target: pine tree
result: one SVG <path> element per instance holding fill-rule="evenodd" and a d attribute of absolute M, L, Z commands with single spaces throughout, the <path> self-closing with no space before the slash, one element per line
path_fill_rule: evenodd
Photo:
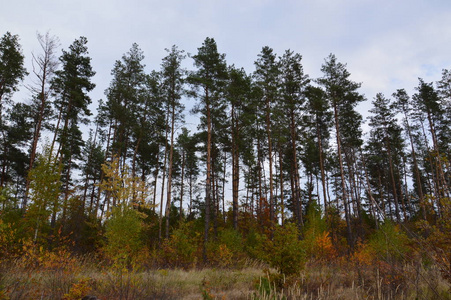
<path fill-rule="evenodd" d="M 48 32 L 44 35 L 37 33 L 37 38 L 42 51 L 43 52 L 36 55 L 33 53 L 33 73 L 36 78 L 33 84 L 29 86 L 29 90 L 33 93 L 33 98 L 32 106 L 33 110 L 34 132 L 30 154 L 30 164 L 29 168 L 31 169 L 33 165 L 42 129 L 51 129 L 50 121 L 54 114 L 50 101 L 51 90 L 52 88 L 50 84 L 59 64 L 58 59 L 56 55 L 56 51 L 59 46 L 59 40 L 55 36 L 51 36 Z"/>
<path fill-rule="evenodd" d="M 215 113 L 219 113 L 223 105 L 223 90 L 226 83 L 227 75 L 227 69 L 225 59 L 225 55 L 218 52 L 215 40 L 207 37 L 203 43 L 202 47 L 198 48 L 198 53 L 192 57 L 194 60 L 194 65 L 199 69 L 191 73 L 188 77 L 188 81 L 192 88 L 191 95 L 199 99 L 198 105 L 194 111 L 202 113 L 201 122 L 205 129 L 206 126 L 206 138 L 205 142 L 206 152 L 206 170 L 205 211 L 204 254 L 204 259 L 206 259 L 205 247 L 209 237 L 210 219 L 212 194 L 214 191 L 212 188 L 213 184 L 212 177 L 212 152 L 214 144 L 213 138 L 213 119 L 215 119 Z"/>
<path fill-rule="evenodd" d="M 6 117 L 4 121 L 2 133 L 0 140 L 1 144 L 0 145 L 0 158 L 2 167 L 1 172 L 1 182 L 0 187 L 4 187 L 7 183 L 13 185 L 14 185 L 17 194 L 24 195 L 26 190 L 24 190 L 27 174 L 27 163 L 29 160 L 29 155 L 26 149 L 28 148 L 32 135 L 32 128 L 31 109 L 29 105 L 22 103 L 16 103 L 6 110 Z M 25 199 L 22 204 L 22 205 L 25 210 L 26 204 Z"/>
<path fill-rule="evenodd" d="M 120 166 L 123 170 L 127 164 L 131 165 L 131 172 L 133 177 L 138 176 L 145 181 L 149 175 L 155 174 L 155 187 L 158 174 L 158 155 L 160 146 L 164 141 L 161 135 L 164 128 L 164 115 L 162 105 L 161 77 L 159 73 L 154 71 L 149 74 L 144 73 L 144 54 L 135 42 L 129 51 L 123 55 L 121 60 L 116 61 L 112 72 L 113 78 L 106 93 L 108 100 L 102 108 L 102 113 L 107 121 L 103 123 L 108 129 L 106 153 L 109 157 L 117 156 L 120 161 Z M 106 207 L 110 209 L 110 198 L 108 192 L 105 196 Z"/>
<path fill-rule="evenodd" d="M 142 51 L 135 42 L 129 51 L 123 55 L 121 60 L 117 60 L 112 71 L 113 78 L 108 89 L 106 91 L 107 101 L 105 105 L 106 114 L 111 121 L 113 129 L 111 145 L 111 154 L 119 157 L 122 168 L 137 144 L 133 145 L 132 138 L 137 140 L 136 135 L 133 129 L 139 127 L 139 117 L 141 105 L 140 100 L 140 95 L 144 87 L 146 76 L 144 72 L 145 65 L 141 62 L 145 59 Z"/>
<path fill-rule="evenodd" d="M 399 89 L 392 95 L 395 99 L 395 105 L 398 111 L 404 116 L 403 123 L 404 129 L 408 137 L 410 146 L 410 154 L 412 158 L 412 163 L 413 175 L 415 179 L 414 183 L 416 194 L 418 195 L 420 206 L 422 210 L 422 214 L 425 219 L 426 217 L 426 213 L 424 199 L 424 181 L 422 171 L 420 168 L 420 162 L 418 161 L 417 152 L 416 148 L 418 147 L 415 138 L 415 131 L 414 125 L 411 121 L 411 114 L 412 108 L 410 102 L 410 98 L 407 93 L 404 89 Z"/>
<path fill-rule="evenodd" d="M 24 56 L 22 53 L 21 45 L 19 43 L 19 35 L 13 35 L 9 32 L 6 32 L 0 40 L 0 111 L 3 115 L 3 109 L 4 103 L 11 99 L 12 94 L 18 90 L 18 84 L 27 74 L 27 72 L 23 65 L 24 63 Z M 0 118 L 0 120 L 0 126 L 2 123 Z"/>
<path fill-rule="evenodd" d="M 252 98 L 252 78 L 245 73 L 244 69 L 238 69 L 234 67 L 229 67 L 229 81 L 227 86 L 226 95 L 227 100 L 230 106 L 231 147 L 232 165 L 232 208 L 233 228 L 238 229 L 239 201 L 240 165 L 242 153 L 248 151 L 246 148 L 253 144 L 248 141 L 250 137 L 246 136 L 247 133 L 255 117 L 253 113 L 250 101 Z"/>
<path fill-rule="evenodd" d="M 329 205 L 329 200 L 327 195 L 326 174 L 326 161 L 327 151 L 329 147 L 330 132 L 332 124 L 332 115 L 329 109 L 329 104 L 326 98 L 325 92 L 320 87 L 309 86 L 306 92 L 308 101 L 307 106 L 308 118 L 311 119 L 312 131 L 314 132 L 316 140 L 318 157 L 318 163 L 321 175 L 322 190 L 322 194 L 325 211 L 327 212 Z"/>
<path fill-rule="evenodd" d="M 389 216 L 394 216 L 399 223 L 401 220 L 401 207 L 404 212 L 404 219 L 407 217 L 404 205 L 400 206 L 404 201 L 400 184 L 400 179 L 401 171 L 399 166 L 401 162 L 400 155 L 403 155 L 403 141 L 401 137 L 401 129 L 397 123 L 395 116 L 396 112 L 392 103 L 379 92 L 372 103 L 373 107 L 369 110 L 373 115 L 369 117 L 369 125 L 371 128 L 370 134 L 371 144 L 370 151 L 377 151 L 376 156 L 380 159 L 387 162 L 383 164 L 384 170 L 379 171 L 386 174 L 384 179 L 388 205 L 391 213 L 391 206 L 390 199 L 393 199 L 395 212 Z"/>
<path fill-rule="evenodd" d="M 181 68 L 182 60 L 185 58 L 184 51 L 179 50 L 175 45 L 169 51 L 167 48 L 168 55 L 163 59 L 162 66 L 162 85 L 164 97 L 167 102 L 169 120 L 170 132 L 169 157 L 168 174 L 167 192 L 165 216 L 166 218 L 166 239 L 169 239 L 169 222 L 172 197 L 172 174 L 174 158 L 174 153 L 176 126 L 183 121 L 183 117 L 182 112 L 184 108 L 180 101 L 184 91 L 183 87 L 185 70 Z"/>
<path fill-rule="evenodd" d="M 432 141 L 432 148 L 429 154 L 429 159 L 435 190 L 435 195 L 438 202 L 439 213 L 441 213 L 441 209 L 440 198 L 449 197 L 449 188 L 445 177 L 443 156 L 446 156 L 447 149 L 449 146 L 447 142 L 448 130 L 447 122 L 444 118 L 445 112 L 438 93 L 431 83 L 425 83 L 420 77 L 419 82 L 419 86 L 416 88 L 417 92 L 413 97 L 414 102 L 416 107 L 417 113 L 422 120 L 427 120 L 428 129 L 430 138 Z"/>
<path fill-rule="evenodd" d="M 351 220 L 350 191 L 347 189 L 353 184 L 351 180 L 352 176 L 350 173 L 347 183 L 344 163 L 345 155 L 350 155 L 352 149 L 361 143 L 361 130 L 360 132 L 361 115 L 355 111 L 355 106 L 365 98 L 356 91 L 360 88 L 360 84 L 349 79 L 350 75 L 346 68 L 346 65 L 337 61 L 336 56 L 331 53 L 322 66 L 323 77 L 316 80 L 322 87 L 323 85 L 328 100 L 333 111 L 336 136 L 337 152 L 341 181 L 341 195 L 345 213 L 345 217 L 347 225 L 347 236 L 349 245 L 353 246 L 353 235 L 351 227 Z M 348 168 L 351 162 L 348 160 Z"/>
<path fill-rule="evenodd" d="M 445 154 L 448 162 L 447 170 L 444 170 L 445 174 L 445 180 L 447 177 L 447 186 L 450 187 L 451 185 L 451 175 L 450 177 L 451 169 L 449 166 L 449 162 L 451 161 L 451 135 L 450 131 L 445 128 L 451 127 L 451 71 L 446 69 L 442 70 L 442 76 L 441 80 L 437 83 L 437 87 L 439 94 L 441 98 L 442 107 L 444 111 L 444 118 L 442 124 L 442 134 L 440 139 L 441 149 L 443 154 Z"/>
<path fill-rule="evenodd" d="M 190 134 L 189 130 L 182 126 L 182 132 L 178 135 L 177 140 L 177 147 L 181 153 L 182 161 L 182 175 L 188 183 L 188 189 L 187 191 L 189 200 L 188 211 L 188 216 L 192 218 L 193 210 L 192 212 L 193 206 L 194 195 L 197 188 L 197 184 L 196 184 L 199 173 L 199 159 L 196 153 L 198 149 L 197 145 L 198 141 L 195 135 Z M 180 210 L 182 210 L 182 201 L 184 198 L 184 187 L 185 183 L 183 179 L 181 181 L 181 189 Z"/>
<path fill-rule="evenodd" d="M 55 76 L 52 81 L 54 92 L 56 99 L 54 103 L 59 114 L 53 142 L 50 151 L 53 152 L 55 140 L 59 142 L 58 150 L 56 156 L 64 165 L 63 177 L 62 179 L 64 187 L 64 200 L 62 218 L 64 220 L 66 213 L 66 207 L 67 201 L 71 192 L 71 182 L 72 170 L 78 168 L 76 160 L 81 158 L 81 152 L 83 144 L 82 133 L 80 127 L 81 124 L 88 124 L 91 113 L 89 107 L 91 100 L 88 93 L 94 89 L 95 85 L 90 79 L 96 74 L 92 69 L 91 63 L 91 59 L 88 55 L 87 40 L 85 37 L 80 37 L 70 46 L 68 51 L 63 50 L 63 54 L 60 58 L 62 69 L 55 72 Z"/>
<path fill-rule="evenodd" d="M 298 225 L 303 225 L 303 216 L 300 181 L 299 149 L 302 138 L 297 129 L 305 127 L 304 121 L 305 115 L 305 94 L 306 88 L 309 82 L 308 76 L 304 73 L 302 63 L 302 56 L 289 50 L 288 49 L 280 59 L 281 79 L 281 105 L 283 109 L 282 120 L 286 124 L 281 124 L 280 127 L 284 127 L 289 129 L 289 143 L 291 146 L 289 160 L 292 162 L 290 168 L 294 185 L 294 189 L 293 193 L 294 197 L 296 218 L 297 217 Z"/>
<path fill-rule="evenodd" d="M 105 161 L 105 152 L 101 144 L 98 140 L 98 126 L 95 132 L 90 131 L 88 139 L 83 150 L 82 154 L 85 159 L 81 165 L 81 170 L 84 177 L 83 198 L 82 196 L 83 208 L 85 208 L 88 199 L 89 197 L 89 204 L 87 210 L 87 212 L 91 215 L 97 216 L 98 204 L 99 203 L 98 194 L 96 190 L 98 182 L 102 180 L 102 165 Z"/>
<path fill-rule="evenodd" d="M 26 70 L 23 65 L 24 63 L 24 56 L 22 53 L 21 45 L 19 43 L 19 35 L 13 35 L 9 32 L 6 32 L 0 40 L 0 120 L 1 150 L 0 154 L 2 166 L 1 167 L 1 174 L 0 187 L 4 187 L 7 180 L 7 170 L 10 164 L 8 160 L 11 153 L 9 153 L 9 146 L 12 142 L 7 140 L 8 132 L 11 129 L 5 121 L 5 114 L 7 117 L 9 108 L 7 104 L 10 104 L 13 93 L 17 91 L 19 83 L 27 74 Z M 25 202 L 23 206 L 27 206 Z"/>
<path fill-rule="evenodd" d="M 275 108 L 279 100 L 280 70 L 276 55 L 270 47 L 264 46 L 255 63 L 256 68 L 254 75 L 256 86 L 260 89 L 261 99 L 260 108 L 258 112 L 259 116 L 263 121 L 266 134 L 267 150 L 267 155 L 269 166 L 269 216 L 270 222 L 274 222 L 275 215 L 274 210 L 274 185 L 273 170 L 274 166 L 273 161 L 273 117 Z"/>

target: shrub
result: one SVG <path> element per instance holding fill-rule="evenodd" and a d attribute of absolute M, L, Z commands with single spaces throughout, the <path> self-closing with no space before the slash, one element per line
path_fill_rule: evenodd
<path fill-rule="evenodd" d="M 324 231 L 324 232 L 316 236 L 316 237 L 313 242 L 311 247 L 312 251 L 311 256 L 315 259 L 319 260 L 320 261 L 331 261 L 337 257 L 337 252 L 333 244 L 332 245 L 332 240 L 328 231 Z"/>
<path fill-rule="evenodd" d="M 76 300 L 81 299 L 85 296 L 89 294 L 90 291 L 91 293 L 92 287 L 90 286 L 92 280 L 88 278 L 83 278 L 79 280 L 78 281 L 78 282 L 73 283 L 69 290 L 69 292 L 65 294 L 63 300 Z"/>
<path fill-rule="evenodd" d="M 167 240 L 163 243 L 161 255 L 166 265 L 178 267 L 187 267 L 194 264 L 197 260 L 196 252 L 198 247 L 199 233 L 193 233 L 192 227 L 192 223 L 188 222 L 189 223 L 182 223 L 179 228 L 175 229 L 171 235 L 169 240 Z"/>
<path fill-rule="evenodd" d="M 252 259 L 259 260 L 265 260 L 265 257 L 266 251 L 264 247 L 267 243 L 268 238 L 264 235 L 260 234 L 256 231 L 252 229 L 253 230 L 250 230 L 246 237 L 244 241 L 244 250 L 247 255 Z"/>
<path fill-rule="evenodd" d="M 377 259 L 385 261 L 389 263 L 393 263 L 402 261 L 410 250 L 408 246 L 409 240 L 407 236 L 400 230 L 399 225 L 395 225 L 392 221 L 386 221 L 370 238 L 369 245 L 374 251 Z"/>
<path fill-rule="evenodd" d="M 277 269 L 279 273 L 288 276 L 296 274 L 304 267 L 306 260 L 306 254 L 302 243 L 299 239 L 299 231 L 295 224 L 289 223 L 282 226 L 277 226 L 274 232 L 273 240 L 268 241 L 266 247 L 267 251 L 266 260 L 271 266 Z"/>
<path fill-rule="evenodd" d="M 127 264 L 131 263 L 132 259 L 138 255 L 143 248 L 143 243 L 141 239 L 142 223 L 142 217 L 137 210 L 125 204 L 122 204 L 113 208 L 112 217 L 106 222 L 106 237 L 108 242 L 105 249 L 107 254 L 116 262 L 122 261 L 122 263 Z"/>
<path fill-rule="evenodd" d="M 227 267 L 237 263 L 239 260 L 244 258 L 243 251 L 243 241 L 240 233 L 233 229 L 228 228 L 220 230 L 217 239 L 213 240 L 208 243 L 207 251 L 207 255 L 210 262 L 217 265 L 221 267 Z"/>

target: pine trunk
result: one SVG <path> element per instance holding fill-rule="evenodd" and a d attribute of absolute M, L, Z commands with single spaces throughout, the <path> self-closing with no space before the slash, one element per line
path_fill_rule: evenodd
<path fill-rule="evenodd" d="M 206 93 L 206 106 L 207 128 L 207 145 L 206 178 L 206 184 L 205 207 L 205 220 L 204 239 L 203 256 L 205 263 L 207 260 L 206 251 L 206 247 L 209 239 L 210 219 L 210 212 L 211 190 L 211 154 L 212 132 L 211 115 L 209 94 L 207 88 Z"/>
<path fill-rule="evenodd" d="M 348 204 L 348 198 L 345 177 L 343 163 L 341 144 L 340 132 L 339 123 L 337 103 L 333 103 L 334 113 L 336 132 L 337 147 L 339 163 L 341 180 L 342 193 L 343 199 L 343 203 L 345 211 L 345 216 L 347 227 L 347 236 L 349 245 L 353 248 L 353 241 L 351 225 L 350 218 L 350 214 Z"/>

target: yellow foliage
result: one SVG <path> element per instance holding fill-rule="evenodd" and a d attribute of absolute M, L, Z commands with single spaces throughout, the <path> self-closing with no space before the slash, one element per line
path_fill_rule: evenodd
<path fill-rule="evenodd" d="M 147 200 L 150 196 L 151 190 L 146 182 L 137 177 L 133 177 L 129 172 L 129 167 L 126 165 L 121 169 L 118 157 L 116 157 L 102 165 L 102 169 L 105 175 L 105 179 L 98 185 L 101 190 L 108 193 L 111 197 L 113 201 L 112 203 L 113 207 L 121 205 L 129 205 L 133 207 L 139 206 L 148 208 L 152 205 Z"/>

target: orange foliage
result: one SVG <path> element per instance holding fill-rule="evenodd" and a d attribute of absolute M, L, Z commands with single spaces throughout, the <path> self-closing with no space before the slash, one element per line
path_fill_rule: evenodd
<path fill-rule="evenodd" d="M 257 216 L 258 222 L 260 225 L 260 230 L 263 232 L 260 232 L 269 236 L 271 233 L 272 224 L 274 223 L 270 218 L 270 206 L 266 198 L 260 198 L 259 201 L 259 208 L 257 212 Z"/>
<path fill-rule="evenodd" d="M 334 260 L 337 256 L 337 252 L 332 242 L 332 240 L 328 231 L 324 231 L 324 232 L 318 235 L 315 239 L 313 243 L 313 251 L 312 253 L 316 259 L 323 261 L 329 261 Z"/>
<path fill-rule="evenodd" d="M 85 296 L 90 293 L 92 289 L 90 285 L 92 280 L 90 279 L 82 278 L 84 279 L 80 279 L 77 283 L 73 283 L 68 293 L 64 295 L 63 300 L 76 300 L 81 299 Z"/>
<path fill-rule="evenodd" d="M 371 246 L 366 243 L 364 243 L 358 242 L 358 243 L 356 247 L 356 251 L 352 254 L 351 258 L 351 262 L 358 266 L 369 266 L 373 264 L 375 262 L 376 258 L 376 254 L 374 250 Z"/>
<path fill-rule="evenodd" d="M 207 254 L 208 256 L 209 262 L 219 266 L 221 267 L 225 267 L 230 266 L 233 262 L 233 252 L 224 244 L 220 244 L 217 248 L 215 247 Z"/>
<path fill-rule="evenodd" d="M 18 260 L 19 264 L 26 268 L 33 269 L 38 268 L 42 271 L 46 270 L 53 271 L 58 270 L 62 270 L 68 273 L 72 273 L 76 271 L 78 267 L 77 259 L 68 251 L 66 247 L 59 247 L 51 251 L 46 250 L 43 246 L 38 246 L 30 241 L 24 243 L 23 248 L 23 253 L 19 261 Z"/>

